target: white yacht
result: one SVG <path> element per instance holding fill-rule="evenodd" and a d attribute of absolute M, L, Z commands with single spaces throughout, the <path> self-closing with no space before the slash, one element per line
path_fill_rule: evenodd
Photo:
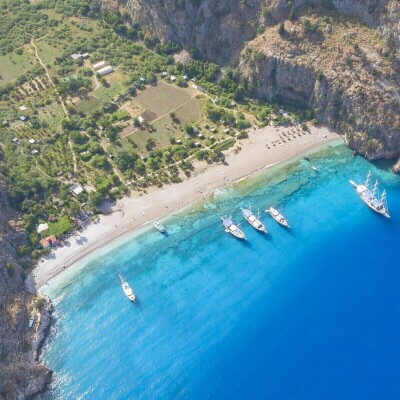
<path fill-rule="evenodd" d="M 166 229 L 162 224 L 157 221 L 155 221 L 154 220 L 153 225 L 160 233 L 166 233 Z"/>
<path fill-rule="evenodd" d="M 287 228 L 290 228 L 289 224 L 285 217 L 276 210 L 275 208 L 271 207 L 268 209 L 266 209 L 266 213 L 267 212 L 271 215 L 273 219 L 281 225 Z"/>
<path fill-rule="evenodd" d="M 244 233 L 240 228 L 239 224 L 235 225 L 232 221 L 230 217 L 221 217 L 225 230 L 225 232 L 232 234 L 234 236 L 239 239 L 243 239 L 246 240 L 246 237 Z"/>
<path fill-rule="evenodd" d="M 267 231 L 264 224 L 260 221 L 260 217 L 255 215 L 254 214 L 251 210 L 249 207 L 249 209 L 241 208 L 242 213 L 244 217 L 249 223 L 252 227 L 261 232 L 263 232 L 267 233 Z"/>
<path fill-rule="evenodd" d="M 350 182 L 355 189 L 358 195 L 365 204 L 373 210 L 378 213 L 390 219 L 390 215 L 388 209 L 386 192 L 385 189 L 379 197 L 378 188 L 378 181 L 376 181 L 372 188 L 370 186 L 371 174 L 369 170 L 366 180 L 364 184 L 356 184 L 354 181 L 350 180 Z"/>
<path fill-rule="evenodd" d="M 129 284 L 129 283 L 125 281 L 121 274 L 119 274 L 120 282 L 122 289 L 127 298 L 131 301 L 135 302 L 136 296 Z"/>

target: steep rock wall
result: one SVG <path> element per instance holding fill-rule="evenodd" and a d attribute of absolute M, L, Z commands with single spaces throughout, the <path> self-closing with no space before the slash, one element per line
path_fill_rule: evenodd
<path fill-rule="evenodd" d="M 6 399 L 21 400 L 30 399 L 34 396 L 44 391 L 51 378 L 51 371 L 43 365 L 36 362 L 44 338 L 43 334 L 49 327 L 51 312 L 51 303 L 44 299 L 36 318 L 36 322 L 33 328 L 28 330 L 28 322 L 32 305 L 33 296 L 24 289 L 24 281 L 26 276 L 25 271 L 18 263 L 15 248 L 15 243 L 20 243 L 24 240 L 21 235 L 9 226 L 7 220 L 12 214 L 7 201 L 4 188 L 0 185 L 0 400 Z"/>

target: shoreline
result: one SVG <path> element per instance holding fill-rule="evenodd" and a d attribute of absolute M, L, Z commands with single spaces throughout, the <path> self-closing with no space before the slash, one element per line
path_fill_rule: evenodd
<path fill-rule="evenodd" d="M 226 164 L 205 165 L 202 170 L 196 170 L 190 178 L 179 183 L 169 185 L 150 191 L 145 195 L 133 197 L 126 196 L 109 207 L 107 215 L 100 215 L 98 223 L 89 222 L 79 236 L 71 236 L 62 247 L 57 248 L 40 260 L 28 278 L 28 287 L 39 289 L 50 282 L 50 280 L 93 252 L 108 245 L 113 241 L 125 234 L 171 214 L 188 206 L 194 202 L 211 194 L 221 187 L 231 186 L 256 172 L 267 169 L 282 163 L 334 141 L 340 140 L 340 136 L 326 128 L 319 128 L 311 127 L 310 131 L 305 134 L 292 133 L 296 128 L 268 127 L 249 132 L 249 138 L 230 149 L 226 154 Z M 239 145 L 243 148 L 236 154 L 233 149 Z M 292 139 L 287 140 L 289 134 Z M 198 163 L 202 166 L 206 163 Z"/>

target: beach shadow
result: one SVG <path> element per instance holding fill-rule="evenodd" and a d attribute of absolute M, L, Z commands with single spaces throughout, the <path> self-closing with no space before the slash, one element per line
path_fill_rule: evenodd
<path fill-rule="evenodd" d="M 106 201 L 102 203 L 100 207 L 100 211 L 104 214 L 111 214 L 113 211 L 113 207 L 115 207 L 117 201 L 111 202 Z"/>
<path fill-rule="evenodd" d="M 75 239 L 76 243 L 79 245 L 83 245 L 88 241 L 86 237 L 80 236 L 80 237 Z"/>
<path fill-rule="evenodd" d="M 47 260 L 51 259 L 55 259 L 56 257 L 54 252 L 52 250 L 52 252 L 45 255 L 44 256 L 43 258 Z"/>

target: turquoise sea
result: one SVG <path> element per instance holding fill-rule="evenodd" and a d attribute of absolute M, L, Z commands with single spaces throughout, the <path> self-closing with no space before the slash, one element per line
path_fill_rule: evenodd
<path fill-rule="evenodd" d="M 300 158 L 264 171 L 187 208 L 162 221 L 169 231 L 166 237 L 152 229 L 128 234 L 55 278 L 45 290 L 55 302 L 55 320 L 51 334 L 42 358 L 55 372 L 53 385 L 46 399 L 119 399 L 400 399 L 400 178 L 389 171 L 388 164 L 373 165 L 360 157 L 353 158 L 351 151 L 341 144 L 320 149 L 311 155 L 311 163 Z M 388 220 L 372 212 L 362 203 L 348 180 L 363 181 L 369 169 L 387 191 L 392 220 Z M 252 229 L 241 217 L 240 207 L 249 205 L 260 212 L 270 234 L 264 235 Z M 245 230 L 248 241 L 242 242 L 224 232 L 220 219 L 221 214 L 231 215 Z M 263 210 L 273 204 L 284 212 L 293 228 L 289 231 L 277 225 Z M 131 304 L 124 296 L 118 282 L 118 268 L 138 294 L 138 305 Z M 318 173 L 311 170 L 310 164 L 317 165 Z"/>

